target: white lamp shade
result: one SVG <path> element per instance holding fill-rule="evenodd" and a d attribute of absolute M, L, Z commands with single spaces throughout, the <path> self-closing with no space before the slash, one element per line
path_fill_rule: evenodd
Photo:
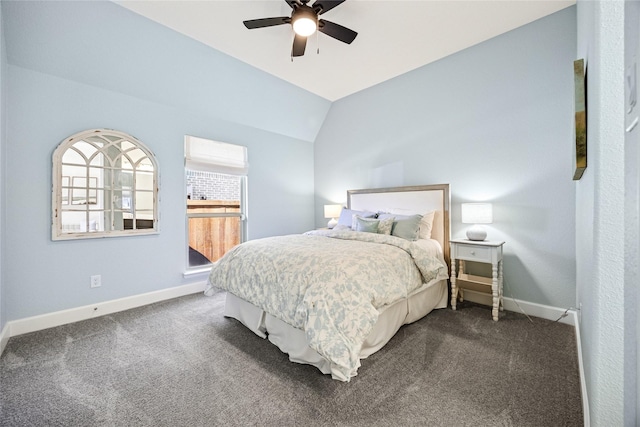
<path fill-rule="evenodd" d="M 489 224 L 493 222 L 492 205 L 491 203 L 464 203 L 461 205 L 462 211 L 462 223 L 471 224 Z"/>
<path fill-rule="evenodd" d="M 342 209 L 342 205 L 324 205 L 324 217 L 327 218 L 336 218 L 340 216 Z"/>

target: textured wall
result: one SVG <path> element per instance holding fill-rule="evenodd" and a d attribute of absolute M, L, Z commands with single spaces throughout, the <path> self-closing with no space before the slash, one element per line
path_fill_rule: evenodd
<path fill-rule="evenodd" d="M 624 306 L 624 236 L 625 232 L 624 217 L 624 30 L 624 2 L 606 2 L 578 1 L 578 57 L 586 58 L 588 81 L 588 166 L 582 179 L 577 183 L 576 204 L 576 244 L 578 299 L 582 306 L 580 325 L 585 375 L 592 425 L 635 425 L 624 423 Z"/>
<path fill-rule="evenodd" d="M 628 426 L 640 418 L 638 401 L 640 385 L 638 378 L 639 350 L 640 342 L 638 335 L 640 331 L 638 309 L 640 302 L 640 292 L 637 285 L 640 281 L 640 190 L 640 127 L 636 125 L 634 129 L 629 129 L 632 123 L 640 117 L 640 105 L 638 101 L 640 78 L 640 2 L 627 0 L 625 4 L 625 65 L 626 75 L 630 76 L 635 72 L 636 87 L 632 89 L 629 84 L 625 84 L 625 125 L 626 129 L 625 142 L 625 244 L 625 272 L 624 307 L 625 313 L 624 358 L 624 397 L 625 421 Z M 635 105 L 631 108 L 632 99 L 636 100 Z"/>

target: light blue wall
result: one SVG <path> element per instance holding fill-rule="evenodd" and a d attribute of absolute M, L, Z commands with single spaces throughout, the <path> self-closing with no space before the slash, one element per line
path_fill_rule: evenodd
<path fill-rule="evenodd" d="M 325 224 L 320 207 L 328 201 L 343 202 L 348 189 L 405 185 L 450 183 L 452 196 L 452 237 L 464 237 L 465 228 L 460 219 L 460 202 L 488 200 L 494 203 L 494 223 L 488 228 L 489 240 L 505 240 L 505 296 L 560 307 L 575 307 L 575 184 L 572 180 L 573 61 L 575 57 L 576 23 L 575 6 L 336 102 L 332 105 L 315 145 L 316 225 Z"/>
<path fill-rule="evenodd" d="M 5 292 L 4 266 L 5 242 L 5 227 L 4 223 L 5 201 L 5 185 L 4 166 L 6 139 L 5 133 L 6 131 L 6 96 L 7 66 L 2 8 L 0 6 L 0 333 L 6 325 Z"/>
<path fill-rule="evenodd" d="M 578 300 L 582 305 L 580 326 L 587 393 L 589 399 L 591 426 L 637 425 L 635 418 L 635 393 L 625 393 L 626 375 L 637 375 L 635 367 L 624 368 L 626 363 L 635 363 L 634 354 L 628 347 L 636 344 L 635 336 L 625 345 L 627 309 L 635 310 L 634 301 L 625 301 L 625 294 L 638 286 L 637 282 L 625 282 L 625 234 L 634 229 L 627 230 L 625 224 L 625 149 L 624 46 L 625 2 L 578 0 L 577 55 L 587 61 L 588 91 L 588 166 L 583 177 L 578 184 L 576 193 L 577 287 Z"/>
<path fill-rule="evenodd" d="M 186 283 L 182 274 L 185 268 L 185 182 L 183 162 L 183 136 L 187 134 L 248 146 L 249 158 L 249 238 L 300 232 L 313 228 L 313 144 L 314 135 L 329 106 L 328 102 L 153 23 L 110 2 L 2 2 L 6 36 L 9 80 L 6 167 L 6 229 L 2 242 L 6 242 L 4 296 L 7 321 L 166 288 Z M 79 131 L 99 127 L 122 130 L 137 137 L 156 154 L 160 171 L 160 234 L 153 236 L 55 242 L 51 241 L 51 155 L 62 139 Z M 89 289 L 89 275 L 102 274 L 102 288 Z"/>
<path fill-rule="evenodd" d="M 35 70 L 167 105 L 172 105 L 182 110 L 198 112 L 211 117 L 313 142 L 330 105 L 328 101 L 184 36 L 108 1 L 4 1 L 8 59 L 10 64 Z"/>

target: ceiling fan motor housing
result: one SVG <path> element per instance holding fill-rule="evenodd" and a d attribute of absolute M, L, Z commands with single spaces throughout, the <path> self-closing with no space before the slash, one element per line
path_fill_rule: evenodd
<path fill-rule="evenodd" d="M 306 5 L 301 5 L 296 7 L 292 14 L 291 21 L 294 31 L 302 36 L 308 36 L 314 33 L 317 28 L 318 17 L 314 9 Z"/>

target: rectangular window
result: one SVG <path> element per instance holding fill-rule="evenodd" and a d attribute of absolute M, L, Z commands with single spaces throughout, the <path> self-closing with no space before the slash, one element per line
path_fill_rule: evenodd
<path fill-rule="evenodd" d="M 247 155 L 245 147 L 189 136 L 185 137 L 187 221 L 188 249 L 187 264 L 189 271 L 208 267 L 234 246 L 244 241 L 246 234 L 246 215 Z"/>

